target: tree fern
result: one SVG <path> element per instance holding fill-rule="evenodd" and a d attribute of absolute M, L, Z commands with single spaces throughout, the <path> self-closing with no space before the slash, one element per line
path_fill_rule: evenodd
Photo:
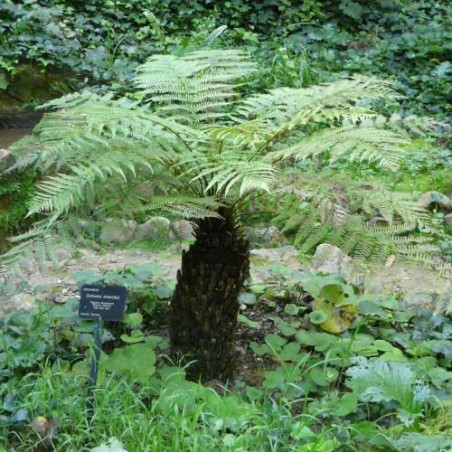
<path fill-rule="evenodd" d="M 42 106 L 47 112 L 32 136 L 34 151 L 18 159 L 15 168 L 33 165 L 49 176 L 38 185 L 37 193 L 31 202 L 29 215 L 44 214 L 46 218 L 38 230 L 45 234 L 75 212 L 82 214 L 85 203 L 110 216 L 124 215 L 124 201 L 130 207 L 128 215 L 147 214 L 159 209 L 192 218 L 218 216 L 220 208 L 241 206 L 241 200 L 260 192 L 270 192 L 278 187 L 281 167 L 291 160 L 312 158 L 322 154 L 330 159 L 371 160 L 390 169 L 396 169 L 404 146 L 410 141 L 405 127 L 392 126 L 403 119 L 382 120 L 371 110 L 372 101 L 398 97 L 388 82 L 364 77 L 351 77 L 331 83 L 303 89 L 282 88 L 240 99 L 238 88 L 256 72 L 256 64 L 241 50 L 202 50 L 179 57 L 168 55 L 155 55 L 139 68 L 135 80 L 134 101 L 109 94 L 101 96 L 86 92 L 65 96 Z M 334 219 L 334 224 L 345 224 L 352 213 L 345 199 L 331 196 L 317 202 L 324 214 L 309 229 L 308 243 L 315 243 L 315 238 L 331 233 L 329 219 Z M 163 173 L 167 174 L 167 187 L 159 191 Z M 405 217 L 411 209 L 398 206 L 397 211 Z M 145 187 L 150 188 L 148 195 L 142 195 Z M 388 209 L 383 215 L 391 216 Z"/>
<path fill-rule="evenodd" d="M 252 76 L 257 66 L 240 50 L 203 50 L 178 57 L 170 55 L 153 56 L 139 68 L 135 81 L 136 92 L 128 98 L 116 98 L 114 94 L 100 96 L 88 93 L 67 96 L 46 105 L 47 112 L 32 138 L 34 151 L 17 162 L 17 168 L 32 164 L 46 175 L 30 204 L 30 213 L 45 217 L 30 232 L 14 239 L 16 245 L 3 258 L 10 264 L 34 253 L 41 261 L 53 257 L 52 248 L 59 237 L 71 239 L 71 218 L 93 211 L 112 216 L 125 214 L 121 202 L 127 201 L 130 215 L 148 215 L 158 209 L 191 218 L 195 223 L 195 241 L 182 256 L 182 264 L 171 303 L 171 341 L 173 348 L 193 363 L 193 379 L 230 378 L 234 360 L 233 339 L 239 308 L 238 296 L 249 273 L 249 243 L 240 226 L 240 209 L 247 199 L 259 193 L 272 193 L 279 185 L 281 168 L 298 159 L 372 161 L 391 170 L 396 169 L 403 149 L 409 142 L 409 132 L 397 118 L 382 121 L 372 110 L 372 101 L 398 98 L 388 82 L 362 77 L 354 77 L 304 89 L 279 89 L 241 99 L 238 88 Z M 340 190 L 337 196 L 318 197 L 303 210 L 298 234 L 306 249 L 331 236 L 346 248 L 364 255 L 377 251 L 383 256 L 389 252 L 387 247 L 375 247 L 375 231 L 362 225 L 362 217 L 350 207 L 348 190 Z M 412 243 L 397 239 L 395 220 L 388 230 L 391 253 L 398 245 L 405 254 L 415 253 Z M 420 214 L 406 204 L 397 206 L 393 208 L 402 216 Z M 167 173 L 167 186 L 162 188 L 162 172 Z M 423 242 L 421 255 L 431 250 Z M 316 215 L 317 207 L 322 210 L 323 216 Z M 390 216 L 390 209 L 386 208 L 383 215 Z M 329 192 L 337 192 L 338 184 Z"/>

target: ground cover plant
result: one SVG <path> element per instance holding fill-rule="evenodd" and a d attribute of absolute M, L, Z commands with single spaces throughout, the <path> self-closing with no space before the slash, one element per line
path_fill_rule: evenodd
<path fill-rule="evenodd" d="M 27 450 L 51 446 L 55 450 L 96 450 L 95 446 L 121 444 L 122 450 L 168 450 L 172 449 L 253 450 L 396 450 L 448 450 L 452 445 L 450 441 L 450 351 L 452 340 L 447 315 L 420 307 L 408 309 L 396 298 L 364 293 L 344 281 L 340 275 L 321 275 L 281 268 L 274 268 L 277 284 L 248 286 L 242 296 L 247 305 L 241 317 L 237 344 L 246 351 L 236 354 L 240 369 L 230 381 L 223 383 L 214 380 L 204 385 L 186 380 L 186 370 L 168 358 L 168 300 L 173 289 L 166 290 L 158 278 L 160 270 L 157 264 L 145 264 L 102 274 L 87 270 L 76 275 L 77 283 L 119 282 L 128 288 L 131 297 L 124 324 L 106 324 L 98 386 L 95 392 L 95 415 L 91 424 L 87 420 L 86 396 L 93 323 L 80 320 L 77 315 L 78 299 L 53 308 L 43 302 L 37 312 L 13 313 L 3 319 L 0 341 L 1 373 L 0 435 L 4 449 Z"/>

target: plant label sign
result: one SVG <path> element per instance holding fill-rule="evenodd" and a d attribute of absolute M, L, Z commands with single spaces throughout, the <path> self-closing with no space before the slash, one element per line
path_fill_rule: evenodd
<path fill-rule="evenodd" d="M 124 315 L 126 304 L 126 288 L 121 286 L 83 285 L 80 290 L 81 296 L 79 308 L 79 316 L 84 319 L 95 319 L 100 317 L 105 320 L 120 322 Z"/>

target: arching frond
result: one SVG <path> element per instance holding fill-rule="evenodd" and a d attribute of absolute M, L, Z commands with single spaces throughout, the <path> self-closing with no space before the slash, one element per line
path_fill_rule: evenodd
<path fill-rule="evenodd" d="M 187 167 L 188 169 L 182 176 L 187 177 L 190 183 L 195 183 L 199 181 L 205 181 L 203 188 L 204 193 L 207 194 L 212 192 L 219 196 L 227 197 L 232 190 L 237 189 L 239 197 L 243 197 L 248 193 L 254 191 L 269 191 L 277 180 L 278 170 L 273 164 L 262 161 L 252 161 L 253 153 L 248 151 L 231 148 L 218 153 L 212 152 L 208 150 L 191 155 L 186 155 L 186 159 L 178 161 L 178 165 Z"/>
<path fill-rule="evenodd" d="M 208 217 L 221 218 L 217 211 L 221 204 L 216 198 L 212 197 L 194 198 L 194 197 L 179 195 L 166 195 L 164 196 L 153 196 L 151 200 L 141 207 L 141 211 L 147 213 L 155 213 L 157 211 L 170 213 L 176 216 L 190 219 L 194 219 Z"/>
<path fill-rule="evenodd" d="M 345 158 L 351 161 L 374 161 L 386 168 L 393 170 L 397 168 L 401 159 L 401 147 L 409 143 L 408 138 L 387 130 L 377 129 L 366 127 L 351 127 L 331 128 L 322 130 L 302 139 L 298 143 L 287 148 L 269 153 L 265 158 L 274 161 L 292 158 L 296 160 L 316 156 L 326 152 L 330 152 L 330 159 L 333 161 Z"/>
<path fill-rule="evenodd" d="M 145 98 L 162 106 L 161 112 L 169 116 L 175 114 L 192 124 L 201 124 L 224 117 L 227 113 L 224 108 L 232 103 L 237 96 L 237 92 L 233 90 L 237 80 L 254 72 L 257 67 L 244 52 L 237 50 L 202 50 L 180 57 L 169 55 L 157 55 L 150 58 L 146 63 L 139 67 L 135 82 Z"/>
<path fill-rule="evenodd" d="M 346 116 L 347 112 L 351 112 L 357 108 L 361 115 L 373 115 L 372 110 L 356 104 L 362 99 L 375 100 L 381 98 L 395 98 L 399 96 L 392 90 L 389 82 L 361 76 L 356 76 L 329 83 L 301 89 L 283 88 L 272 90 L 268 93 L 251 96 L 243 101 L 237 111 L 242 120 L 260 119 L 277 126 L 289 121 L 296 115 L 302 113 L 306 121 L 323 121 Z"/>
<path fill-rule="evenodd" d="M 69 168 L 70 173 L 60 173 L 54 176 L 51 176 L 38 185 L 38 189 L 29 206 L 29 215 L 42 212 L 51 212 L 56 219 L 61 215 L 67 213 L 70 209 L 79 205 L 84 201 L 88 195 L 88 189 L 93 193 L 96 180 L 105 181 L 111 176 L 118 175 L 127 183 L 126 171 L 135 175 L 135 167 L 139 165 L 150 166 L 149 162 L 141 157 L 139 154 L 133 154 L 125 155 L 119 152 L 110 152 L 107 154 L 101 155 L 93 163 L 86 165 L 81 165 Z"/>

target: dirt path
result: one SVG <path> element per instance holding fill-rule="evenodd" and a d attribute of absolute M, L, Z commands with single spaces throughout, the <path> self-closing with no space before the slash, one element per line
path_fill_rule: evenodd
<path fill-rule="evenodd" d="M 52 302 L 63 303 L 70 297 L 78 296 L 77 285 L 73 277 L 78 272 L 90 270 L 100 274 L 110 270 L 119 270 L 130 264 L 157 263 L 162 269 L 162 279 L 170 281 L 175 279 L 180 265 L 182 245 L 176 244 L 165 250 L 160 251 L 140 250 L 103 250 L 97 251 L 85 249 L 77 250 L 80 256 L 76 259 L 67 254 L 63 254 L 59 268 L 49 268 L 42 274 L 35 267 L 8 281 L 8 286 L 15 286 L 0 292 L 0 316 L 15 310 L 28 310 L 33 308 L 37 299 Z M 442 303 L 447 303 L 448 298 L 452 299 L 452 286 L 447 280 L 439 278 L 435 272 L 417 267 L 393 267 L 376 270 L 368 269 L 364 276 L 364 284 L 367 291 L 386 294 L 398 293 L 414 304 L 424 304 L 435 303 L 435 294 L 442 294 Z M 256 284 L 271 281 L 274 277 L 269 269 L 276 264 L 296 270 L 303 270 L 298 260 L 297 253 L 292 246 L 285 247 L 251 250 L 251 281 Z"/>

